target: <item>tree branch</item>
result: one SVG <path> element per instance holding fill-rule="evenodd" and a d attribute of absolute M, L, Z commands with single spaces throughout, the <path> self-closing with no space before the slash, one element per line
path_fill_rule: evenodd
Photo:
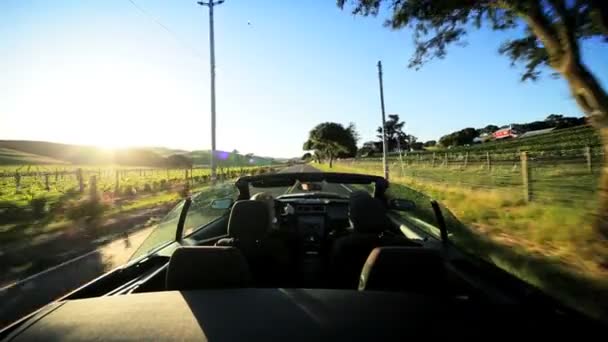
<path fill-rule="evenodd" d="M 528 6 L 527 11 L 520 8 L 515 9 L 528 25 L 534 33 L 542 42 L 548 54 L 551 65 L 557 69 L 560 63 L 562 56 L 562 50 L 560 45 L 560 41 L 551 24 L 544 14 L 539 4 L 535 2 L 531 2 L 529 8 Z"/>
<path fill-rule="evenodd" d="M 592 14 L 591 19 L 595 21 L 604 35 L 608 36 L 608 1 L 604 0 L 591 0 Z"/>
<path fill-rule="evenodd" d="M 570 67 L 574 63 L 579 63 L 580 57 L 576 35 L 576 16 L 577 6 L 575 6 L 569 11 L 566 7 L 565 0 L 550 0 L 550 2 L 554 8 L 559 20 L 554 25 L 557 29 L 558 36 L 561 44 L 562 56 L 560 63 L 561 64 L 559 70 Z"/>

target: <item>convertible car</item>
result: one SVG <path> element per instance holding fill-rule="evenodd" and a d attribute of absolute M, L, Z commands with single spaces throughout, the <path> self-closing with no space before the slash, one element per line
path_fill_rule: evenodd
<path fill-rule="evenodd" d="M 0 337 L 7 341 L 208 340 L 212 341 L 269 340 L 369 340 L 378 341 L 441 337 L 455 339 L 549 336 L 597 336 L 606 329 L 600 323 L 571 310 L 507 273 L 458 249 L 451 241 L 450 225 L 445 218 L 448 212 L 436 202 L 420 198 L 395 198 L 388 195 L 389 183 L 382 177 L 352 174 L 311 172 L 267 174 L 241 177 L 234 185 L 221 185 L 207 189 L 186 199 L 172 210 L 142 245 L 129 263 L 102 276 L 4 329 Z"/>

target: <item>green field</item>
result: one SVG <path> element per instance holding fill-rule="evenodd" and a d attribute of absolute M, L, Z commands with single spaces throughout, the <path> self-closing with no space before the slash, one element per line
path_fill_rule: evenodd
<path fill-rule="evenodd" d="M 596 210 L 595 189 L 598 172 L 588 173 L 586 166 L 576 167 L 568 163 L 543 167 L 535 167 L 532 197 L 527 202 L 522 189 L 521 172 L 507 166 L 489 171 L 479 167 L 464 168 L 417 165 L 406 165 L 402 169 L 400 163 L 392 163 L 390 169 L 391 185 L 388 192 L 393 196 L 414 199 L 418 204 L 417 217 L 431 224 L 435 224 L 429 201 L 431 197 L 439 201 L 455 215 L 449 222 L 452 240 L 469 251 L 501 267 L 562 300 L 571 306 L 587 312 L 597 317 L 608 319 L 608 311 L 603 303 L 608 303 L 608 242 L 591 227 Z M 331 169 L 326 165 L 314 165 L 326 171 L 364 173 L 382 175 L 381 162 L 365 161 L 340 161 Z"/>
<path fill-rule="evenodd" d="M 408 155 L 412 155 L 421 154 L 426 155 L 434 153 L 442 153 L 446 152 L 456 154 L 468 152 L 472 153 L 491 152 L 505 154 L 513 154 L 522 151 L 543 151 L 547 154 L 554 150 L 557 155 L 561 155 L 565 151 L 579 151 L 586 147 L 591 147 L 594 154 L 601 153 L 601 139 L 596 130 L 589 126 L 579 126 L 575 127 L 556 130 L 549 133 L 521 138 L 498 140 L 467 146 L 458 146 L 447 149 L 435 149 L 432 151 L 425 151 L 409 153 Z M 391 154 L 395 158 L 398 154 Z M 416 155 L 411 158 L 417 158 Z"/>
<path fill-rule="evenodd" d="M 34 166 L 0 166 L 0 209 L 3 219 L 0 225 L 0 240 L 6 243 L 34 237 L 65 228 L 75 221 L 82 219 L 93 219 L 155 207 L 168 203 L 172 203 L 192 191 L 205 186 L 209 183 L 209 169 L 204 168 L 182 169 L 156 169 L 146 168 L 136 169 L 112 166 L 96 166 L 38 165 Z M 219 179 L 232 179 L 241 175 L 268 171 L 264 166 L 237 168 L 218 168 Z M 82 189 L 79 179 L 79 174 L 82 174 Z"/>

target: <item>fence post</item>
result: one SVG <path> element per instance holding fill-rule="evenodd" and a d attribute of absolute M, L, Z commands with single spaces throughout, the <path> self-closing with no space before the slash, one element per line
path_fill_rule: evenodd
<path fill-rule="evenodd" d="M 115 170 L 115 191 L 117 194 L 119 190 L 120 180 L 120 172 L 119 170 Z"/>
<path fill-rule="evenodd" d="M 82 168 L 78 168 L 76 174 L 78 180 L 79 186 L 79 192 L 82 193 L 84 192 L 84 188 L 83 175 Z"/>
<path fill-rule="evenodd" d="M 592 173 L 591 154 L 591 148 L 588 146 L 586 146 L 585 149 L 585 154 L 587 165 L 587 169 L 590 174 Z"/>
<path fill-rule="evenodd" d="M 527 202 L 529 202 L 531 198 L 531 195 L 529 183 L 529 178 L 528 157 L 527 152 L 521 152 L 520 157 L 521 162 L 522 184 L 523 182 L 524 200 Z"/>
<path fill-rule="evenodd" d="M 50 191 L 49 178 L 49 174 L 47 173 L 45 173 L 45 189 L 46 191 Z"/>
<path fill-rule="evenodd" d="M 448 154 L 446 151 L 444 158 L 443 166 L 444 165 L 446 167 L 450 166 L 448 164 Z"/>
<path fill-rule="evenodd" d="M 468 162 L 469 152 L 467 152 L 469 151 L 465 152 L 464 163 L 463 168 L 467 168 Z"/>
<path fill-rule="evenodd" d="M 436 154 L 437 153 L 433 152 L 432 157 L 432 165 L 433 169 L 435 166 Z"/>
<path fill-rule="evenodd" d="M 21 180 L 21 176 L 19 172 L 20 171 L 16 171 L 14 176 L 15 180 L 15 184 L 16 188 L 15 192 L 18 193 L 20 192 Z"/>
<path fill-rule="evenodd" d="M 490 153 L 488 152 L 486 152 L 486 158 L 487 170 L 490 171 L 491 171 L 491 162 Z"/>
<path fill-rule="evenodd" d="M 89 185 L 89 196 L 91 201 L 96 202 L 98 201 L 97 182 L 97 176 L 93 174 L 93 175 L 90 176 Z"/>

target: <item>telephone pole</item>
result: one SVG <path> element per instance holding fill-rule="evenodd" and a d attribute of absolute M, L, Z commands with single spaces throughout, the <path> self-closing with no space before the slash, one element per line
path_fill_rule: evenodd
<path fill-rule="evenodd" d="M 383 153 L 383 163 L 384 177 L 388 182 L 389 178 L 389 171 L 387 161 L 387 141 L 386 137 L 385 110 L 383 90 L 382 65 L 381 61 L 378 61 L 377 65 L 378 69 L 379 82 L 380 96 L 381 107 L 382 121 L 382 131 Z"/>
<path fill-rule="evenodd" d="M 207 1 L 199 1 L 198 4 L 202 6 L 207 6 L 209 9 L 209 30 L 210 52 L 210 69 L 211 91 L 211 151 L 210 158 L 211 178 L 212 182 L 215 182 L 217 177 L 216 172 L 215 153 L 216 155 L 216 137 L 215 133 L 216 129 L 216 113 L 215 90 L 215 62 L 214 39 L 214 30 L 213 11 L 215 6 L 222 4 L 224 0 L 213 1 L 213 0 Z"/>

